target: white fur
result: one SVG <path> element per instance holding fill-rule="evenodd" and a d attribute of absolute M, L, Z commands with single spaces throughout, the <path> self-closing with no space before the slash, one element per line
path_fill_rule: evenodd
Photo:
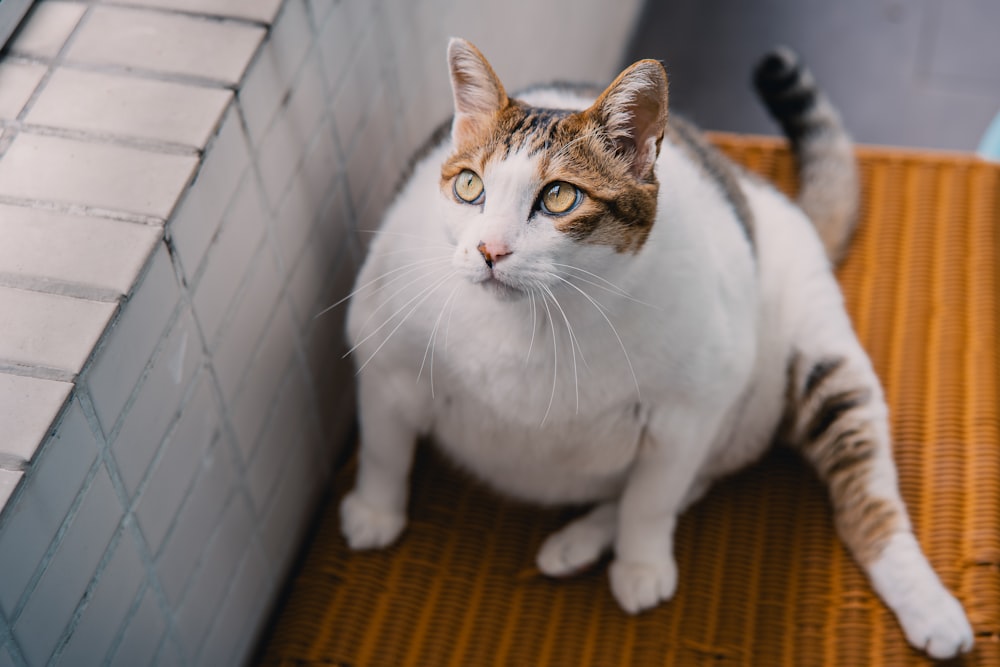
<path fill-rule="evenodd" d="M 770 442 L 783 410 L 787 360 L 795 348 L 837 353 L 864 370 L 871 367 L 854 336 L 818 236 L 800 210 L 770 188 L 750 179 L 742 182 L 755 216 L 756 260 L 740 224 L 710 181 L 675 147 L 665 140 L 657 164 L 660 187 L 657 222 L 638 255 L 571 241 L 531 207 L 544 183 L 537 174 L 537 158 L 518 153 L 482 173 L 486 197 L 480 207 L 460 203 L 439 188 L 439 166 L 451 148 L 447 140 L 423 161 L 387 215 L 359 277 L 347 324 L 359 375 L 362 444 L 357 485 L 342 505 L 343 529 L 352 549 L 380 547 L 394 541 L 404 527 L 408 477 L 416 438 L 427 434 L 459 463 L 502 492 L 539 503 L 599 502 L 598 509 L 546 540 L 537 559 L 542 572 L 561 577 L 587 565 L 613 545 L 616 557 L 610 571 L 612 590 L 625 611 L 634 613 L 670 598 L 677 583 L 672 544 L 676 516 L 706 490 L 711 481 L 758 458 Z M 935 622 L 932 605 L 948 596 L 927 566 L 911 568 L 921 594 L 901 595 L 891 574 L 875 573 L 923 557 L 915 543 L 896 545 L 873 573 L 877 589 L 899 616 L 909 639 L 943 655 L 969 645 L 953 610 Z M 480 242 L 504 243 L 512 253 L 497 261 L 493 276 L 476 248 Z M 572 109 L 588 103 L 568 93 L 541 91 L 535 95 Z M 884 494 L 897 494 L 890 462 Z M 534 298 L 497 282 L 520 288 L 532 286 Z"/>
<path fill-rule="evenodd" d="M 909 642 L 937 659 L 944 659 L 971 650 L 973 643 L 973 632 L 960 603 L 945 589 L 925 558 L 911 533 L 896 533 L 880 556 L 869 568 L 869 575 L 874 588 L 895 613 Z"/>

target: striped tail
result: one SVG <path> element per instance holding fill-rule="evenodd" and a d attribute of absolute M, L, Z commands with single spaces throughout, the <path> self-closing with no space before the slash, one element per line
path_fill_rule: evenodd
<path fill-rule="evenodd" d="M 835 263 L 842 260 L 857 222 L 859 195 L 858 173 L 851 140 L 842 123 L 839 114 L 818 87 L 814 78 L 795 53 L 784 47 L 778 47 L 765 55 L 754 70 L 754 82 L 758 93 L 791 142 L 798 163 L 800 188 L 797 202 L 813 222 L 822 240 L 829 258 Z"/>

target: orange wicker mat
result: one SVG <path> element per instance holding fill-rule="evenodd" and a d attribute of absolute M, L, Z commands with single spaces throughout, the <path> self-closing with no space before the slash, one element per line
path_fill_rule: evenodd
<path fill-rule="evenodd" d="M 566 521 L 568 512 L 545 511 L 500 500 L 424 450 L 414 474 L 411 522 L 401 542 L 387 552 L 350 554 L 339 536 L 336 503 L 354 476 L 352 466 L 344 469 L 285 605 L 259 655 L 260 665 L 582 666 L 653 665 L 921 665 L 929 662 L 907 646 L 899 628 L 836 539 L 822 486 L 792 454 L 779 451 L 714 490 L 681 520 L 675 545 L 681 578 L 674 600 L 634 619 L 621 613 L 610 596 L 603 565 L 572 580 L 550 581 L 533 571 L 533 559 L 543 537 Z M 998 420 L 997 307 L 1000 242 L 1000 169 L 965 156 L 860 148 L 865 189 L 863 222 L 851 252 L 839 274 L 854 322 L 886 388 L 891 408 L 901 486 L 920 540 L 947 586 L 963 600 L 977 634 L 976 651 L 959 664 L 1000 666 L 1000 432 Z M 782 141 L 715 134 L 712 138 L 731 156 L 789 189 L 794 187 L 793 166 Z"/>

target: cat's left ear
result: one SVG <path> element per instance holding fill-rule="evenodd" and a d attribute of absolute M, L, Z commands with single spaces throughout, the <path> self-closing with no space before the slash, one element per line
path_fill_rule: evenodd
<path fill-rule="evenodd" d="M 602 124 L 617 146 L 622 157 L 628 161 L 632 175 L 640 180 L 650 173 L 655 162 L 666 126 L 668 105 L 667 76 L 663 66 L 656 60 L 640 60 L 622 72 L 585 113 Z"/>
<path fill-rule="evenodd" d="M 509 102 L 508 97 L 499 79 L 490 65 L 480 51 L 468 41 L 458 38 L 452 38 L 448 46 L 448 56 L 454 100 L 455 114 L 452 130 L 453 141 L 457 145 L 467 140 L 474 138 L 478 131 L 492 122 L 496 114 L 507 106 Z"/>

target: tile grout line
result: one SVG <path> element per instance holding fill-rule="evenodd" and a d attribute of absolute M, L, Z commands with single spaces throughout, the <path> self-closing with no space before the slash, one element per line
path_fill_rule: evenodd
<path fill-rule="evenodd" d="M 51 212 L 68 214 L 80 218 L 98 218 L 154 227 L 163 227 L 165 223 L 164 219 L 160 217 L 75 203 L 0 195 L 0 204 L 24 208 L 39 209 Z"/>
<path fill-rule="evenodd" d="M 84 130 L 35 124 L 22 123 L 18 128 L 20 134 L 49 137 L 100 145 L 108 145 L 133 149 L 149 153 L 186 156 L 198 156 L 202 155 L 202 149 L 192 145 L 129 135 L 120 135 L 102 131 Z"/>
<path fill-rule="evenodd" d="M 126 515 L 123 514 L 117 525 L 107 546 L 93 573 L 91 573 L 86 587 L 77 604 L 71 613 L 70 617 L 55 643 L 46 663 L 48 665 L 58 664 L 60 656 L 68 644 L 85 611 L 102 580 L 103 575 L 124 537 L 126 530 Z"/>
<path fill-rule="evenodd" d="M 103 464 L 99 454 L 85 475 L 81 485 L 53 537 L 28 580 L 24 590 L 15 605 L 9 619 L 12 631 L 24 609 L 62 542 L 65 535 L 74 521 L 79 510 L 92 484 Z M 50 450 L 54 445 L 55 439 L 49 441 L 46 451 Z M 16 637 L 12 634 L 12 643 L 17 643 Z"/>
<path fill-rule="evenodd" d="M 275 13 L 275 18 L 270 23 L 265 19 L 260 19 L 222 14 L 217 14 L 160 6 L 138 5 L 119 0 L 103 0 L 98 4 L 102 6 L 160 15 L 188 17 L 212 23 L 238 25 L 268 29 L 276 20 L 280 10 Z M 282 2 L 282 7 L 286 4 Z"/>
<path fill-rule="evenodd" d="M 56 70 L 64 60 L 67 52 L 88 21 L 94 6 L 88 4 L 74 27 L 69 33 L 54 57 L 46 63 L 47 69 L 22 107 L 15 119 L 15 123 L 22 123 L 39 98 L 53 76 Z M 0 139 L 0 160 L 4 156 L 20 132 L 16 124 L 15 126 L 7 126 L 7 130 Z"/>
<path fill-rule="evenodd" d="M 58 64 L 62 69 L 108 75 L 124 78 L 154 81 L 160 83 L 169 83 L 185 85 L 214 90 L 233 90 L 239 87 L 239 82 L 233 82 L 190 74 L 153 69 L 139 66 L 128 66 L 111 63 L 99 63 L 74 60 L 64 60 Z M 25 64 L 38 64 L 47 66 L 54 62 L 54 58 L 24 54 L 16 54 L 17 60 Z"/>
<path fill-rule="evenodd" d="M 0 358 L 0 373 L 17 376 L 71 383 L 75 383 L 76 379 L 80 374 L 55 368 L 35 365 L 27 365 L 16 362 L 11 362 Z"/>
<path fill-rule="evenodd" d="M 100 436 L 98 461 L 107 471 L 124 514 L 121 522 L 124 532 L 130 533 L 145 571 L 145 588 L 152 591 L 160 611 L 166 618 L 169 626 L 173 620 L 174 612 L 165 594 L 156 571 L 155 560 L 142 534 L 134 513 L 134 505 L 130 503 L 127 490 L 117 468 L 117 464 L 111 451 L 110 440 L 104 435 L 92 399 L 87 390 L 81 390 L 80 395 L 80 405 L 90 427 Z M 126 617 L 122 632 L 124 633 L 131 617 Z"/>
<path fill-rule="evenodd" d="M 116 303 L 124 296 L 118 290 L 110 288 L 100 287 L 59 279 L 50 279 L 42 277 L 0 271 L 0 287 L 40 293 L 88 301 L 107 303 Z"/>

